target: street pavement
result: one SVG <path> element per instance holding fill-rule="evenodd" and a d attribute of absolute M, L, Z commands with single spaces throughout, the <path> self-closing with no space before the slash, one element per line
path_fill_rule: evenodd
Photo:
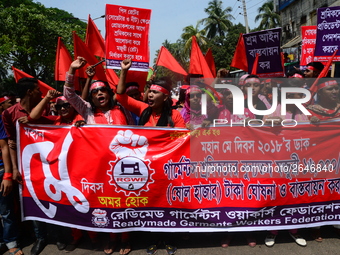
<path fill-rule="evenodd" d="M 194 254 L 201 255 L 205 254 L 216 255 L 228 254 L 243 255 L 243 254 L 276 255 L 294 254 L 303 255 L 340 254 L 340 240 L 332 226 L 321 227 L 322 237 L 324 238 L 322 242 L 317 242 L 311 239 L 310 234 L 310 229 L 303 229 L 299 230 L 299 234 L 307 240 L 307 247 L 299 247 L 289 235 L 288 231 L 280 231 L 276 239 L 276 243 L 273 247 L 269 248 L 264 245 L 264 240 L 267 233 L 263 231 L 257 232 L 253 232 L 257 240 L 257 245 L 253 249 L 246 244 L 246 239 L 244 233 L 232 233 L 232 239 L 229 248 L 222 248 L 220 245 L 221 240 L 225 237 L 225 233 L 177 233 L 171 236 L 178 249 L 176 254 L 181 255 L 190 255 Z M 77 255 L 104 254 L 102 249 L 107 239 L 107 234 L 100 233 L 98 237 L 100 244 L 99 250 L 92 250 L 90 239 L 85 233 L 79 246 L 73 251 L 68 254 Z M 144 232 L 135 232 L 131 234 L 132 251 L 130 255 L 146 255 L 145 248 L 152 242 L 150 233 Z M 53 230 L 50 230 L 49 237 L 49 243 L 45 248 L 41 254 L 46 255 L 54 254 L 58 255 L 63 254 L 67 254 L 65 251 L 59 251 L 56 246 Z M 22 241 L 22 245 L 24 254 L 29 255 L 34 239 L 32 234 L 28 235 L 26 232 Z M 162 245 L 157 251 L 157 255 L 166 255 L 167 253 Z M 119 254 L 118 247 L 113 254 Z M 66 238 L 70 238 L 69 234 L 65 234 Z M 8 252 L 3 254 L 9 254 Z"/>

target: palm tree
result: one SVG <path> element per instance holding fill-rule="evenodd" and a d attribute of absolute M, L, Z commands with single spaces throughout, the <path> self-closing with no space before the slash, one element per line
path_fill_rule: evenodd
<path fill-rule="evenodd" d="M 233 25 L 231 21 L 229 21 L 235 18 L 230 14 L 232 12 L 232 8 L 230 7 L 223 9 L 222 5 L 222 1 L 218 0 L 213 0 L 208 3 L 208 8 L 203 9 L 208 15 L 208 17 L 201 20 L 200 19 L 200 23 L 205 25 L 205 29 L 207 32 L 207 38 L 211 39 L 212 38 L 218 35 L 221 36 L 225 36 L 229 28 Z"/>
<path fill-rule="evenodd" d="M 183 32 L 181 36 L 185 43 L 184 48 L 184 53 L 188 53 L 192 43 L 192 36 L 196 36 L 197 40 L 197 42 L 200 46 L 200 47 L 204 48 L 204 47 L 207 43 L 207 39 L 205 36 L 206 32 L 204 29 L 202 30 L 199 29 L 199 22 L 198 22 L 195 28 L 193 25 L 185 26 L 187 27 L 183 28 Z"/>
<path fill-rule="evenodd" d="M 258 8 L 258 13 L 259 13 L 255 18 L 255 22 L 261 20 L 260 24 L 258 28 L 258 29 L 262 30 L 279 27 L 280 25 L 280 15 L 274 12 L 274 2 L 271 0 L 266 1 L 261 7 Z"/>

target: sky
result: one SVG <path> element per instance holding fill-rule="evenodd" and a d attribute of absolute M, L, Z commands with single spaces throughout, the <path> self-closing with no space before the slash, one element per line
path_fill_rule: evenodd
<path fill-rule="evenodd" d="M 46 7 L 52 7 L 64 10 L 72 14 L 76 17 L 86 22 L 89 14 L 94 21 L 105 39 L 105 18 L 95 19 L 105 14 L 105 5 L 109 4 L 127 6 L 148 9 L 152 9 L 149 41 L 150 39 L 150 62 L 152 63 L 154 58 L 156 58 L 156 51 L 159 50 L 165 40 L 167 40 L 173 43 L 179 39 L 183 28 L 189 25 L 196 26 L 198 20 L 207 17 L 204 9 L 208 7 L 209 0 L 105 0 L 107 1 L 99 0 L 34 0 L 34 2 L 39 2 Z M 249 28 L 252 29 L 259 25 L 254 20 L 256 15 L 258 14 L 257 10 L 266 0 L 258 0 L 256 1 L 246 0 Z M 242 5 L 242 1 L 234 0 L 223 1 L 223 8 L 232 7 L 233 11 L 231 13 L 236 19 L 231 21 L 235 24 L 241 23 L 245 26 L 244 16 L 239 14 L 243 9 L 237 7 Z"/>

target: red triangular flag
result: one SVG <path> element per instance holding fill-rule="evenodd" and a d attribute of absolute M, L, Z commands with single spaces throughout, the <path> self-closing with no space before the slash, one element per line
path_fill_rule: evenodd
<path fill-rule="evenodd" d="M 159 53 L 158 56 L 156 63 L 156 66 L 162 66 L 167 68 L 174 72 L 187 76 L 188 74 L 179 64 L 177 61 L 167 49 L 163 46 L 162 45 Z"/>
<path fill-rule="evenodd" d="M 69 69 L 70 65 L 72 62 L 72 58 L 69 52 L 63 43 L 60 36 L 59 38 L 58 36 L 58 44 L 56 52 L 55 74 L 55 78 L 54 76 L 55 81 L 65 81 L 65 75 L 66 73 Z"/>
<path fill-rule="evenodd" d="M 259 55 L 257 52 L 256 55 L 253 65 L 251 74 L 253 75 L 257 75 L 257 71 L 259 59 Z"/>
<path fill-rule="evenodd" d="M 118 85 L 119 78 L 115 72 L 114 69 L 109 69 L 107 67 L 106 71 L 106 74 L 107 80 L 109 84 L 112 89 L 116 90 L 116 86 Z"/>
<path fill-rule="evenodd" d="M 214 77 L 211 72 L 210 68 L 207 63 L 197 43 L 196 38 L 195 36 L 192 36 L 192 46 L 191 51 L 190 62 L 189 73 L 192 74 L 199 74 L 203 75 L 204 78 L 212 78 Z"/>
<path fill-rule="evenodd" d="M 14 72 L 14 77 L 17 83 L 21 78 L 26 78 L 24 77 L 30 78 L 34 78 L 34 77 L 18 69 L 17 69 L 13 66 L 12 65 L 13 74 Z M 39 86 L 43 96 L 47 96 L 46 95 L 49 90 L 56 90 L 42 81 L 38 80 L 38 86 Z"/>
<path fill-rule="evenodd" d="M 244 40 L 242 32 L 239 37 L 238 41 L 233 58 L 231 63 L 230 66 L 243 70 L 246 72 L 248 72 L 248 65 Z"/>
<path fill-rule="evenodd" d="M 213 51 L 209 48 L 205 55 L 205 58 L 207 63 L 210 68 L 212 75 L 213 73 L 214 79 L 216 76 L 216 68 L 214 58 L 212 52 Z"/>
<path fill-rule="evenodd" d="M 104 40 L 97 27 L 89 15 L 88 17 L 88 21 L 86 33 L 85 43 L 90 51 L 91 52 L 95 55 L 104 58 L 105 56 L 105 45 Z"/>
<path fill-rule="evenodd" d="M 83 78 L 87 78 L 85 74 L 85 71 L 88 66 L 96 64 L 98 61 L 95 56 L 91 53 L 86 45 L 79 37 L 75 32 L 73 32 L 74 48 L 74 54 L 75 58 L 79 56 L 83 57 L 87 60 L 87 64 L 82 68 L 78 70 L 78 76 Z M 93 79 L 96 80 L 100 80 L 107 81 L 106 75 L 102 65 L 98 65 L 96 68 L 96 74 Z"/>

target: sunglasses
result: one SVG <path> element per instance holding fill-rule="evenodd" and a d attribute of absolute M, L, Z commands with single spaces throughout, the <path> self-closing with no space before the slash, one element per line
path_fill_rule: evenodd
<path fill-rule="evenodd" d="M 105 87 L 98 87 L 96 88 L 92 90 L 91 89 L 91 94 L 94 95 L 98 94 L 99 91 L 103 92 L 107 92 L 109 90 Z"/>
<path fill-rule="evenodd" d="M 62 108 L 66 109 L 70 108 L 70 103 L 64 103 L 62 104 L 56 104 L 55 106 L 56 110 L 61 110 Z"/>
<path fill-rule="evenodd" d="M 195 98 L 193 97 L 201 98 L 202 96 L 202 94 L 190 94 L 190 98 Z"/>

